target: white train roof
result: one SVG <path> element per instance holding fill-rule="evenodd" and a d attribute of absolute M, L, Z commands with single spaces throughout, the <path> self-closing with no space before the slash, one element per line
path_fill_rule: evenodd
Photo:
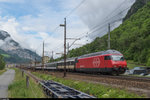
<path fill-rule="evenodd" d="M 103 51 L 94 53 L 86 54 L 77 58 L 80 58 L 78 59 L 82 58 L 94 56 L 100 55 L 111 54 L 122 54 L 118 51 L 114 50 L 105 50 L 107 51 Z"/>

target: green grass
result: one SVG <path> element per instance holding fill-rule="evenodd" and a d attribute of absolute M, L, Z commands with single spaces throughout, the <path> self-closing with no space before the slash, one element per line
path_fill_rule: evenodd
<path fill-rule="evenodd" d="M 1 75 L 8 70 L 4 69 L 2 70 L 0 70 L 0 75 Z"/>
<path fill-rule="evenodd" d="M 127 65 L 130 71 L 132 69 L 135 67 L 147 67 L 143 65 L 142 65 L 137 62 L 133 62 L 132 60 L 128 60 L 127 63 Z M 128 75 L 126 76 L 131 76 L 144 77 L 150 77 L 150 76 L 146 76 L 136 75 Z"/>
<path fill-rule="evenodd" d="M 7 58 L 10 58 L 10 55 L 4 54 L 0 54 L 3 56 Z"/>
<path fill-rule="evenodd" d="M 8 91 L 8 97 L 11 98 L 45 98 L 45 96 L 42 90 L 41 86 L 36 83 L 31 78 L 28 80 L 30 80 L 29 84 L 30 82 L 29 88 L 26 88 L 26 76 L 25 74 L 23 79 L 22 76 L 22 74 L 19 69 L 15 69 L 15 78 L 12 84 L 10 86 L 9 84 Z"/>
<path fill-rule="evenodd" d="M 129 69 L 133 69 L 135 67 L 147 67 L 136 62 L 134 62 L 131 60 L 127 60 L 127 66 Z"/>
<path fill-rule="evenodd" d="M 144 95 L 142 96 L 137 95 L 133 93 L 130 93 L 124 90 L 121 90 L 107 86 L 102 85 L 94 83 L 89 83 L 81 81 L 69 80 L 70 79 L 56 78 L 56 77 L 44 74 L 40 74 L 40 73 L 33 72 L 33 74 L 45 80 L 52 80 L 63 84 L 67 86 L 69 86 L 78 90 L 89 94 L 99 98 L 141 98 L 145 97 Z"/>

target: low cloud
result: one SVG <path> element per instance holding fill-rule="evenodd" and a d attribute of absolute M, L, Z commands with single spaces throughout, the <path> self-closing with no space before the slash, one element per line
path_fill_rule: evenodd
<path fill-rule="evenodd" d="M 4 43 L 4 41 L 2 40 L 0 40 L 0 48 Z"/>
<path fill-rule="evenodd" d="M 88 35 L 90 36 L 88 37 L 93 39 L 93 37 L 95 38 L 97 36 L 101 37 L 102 36 L 107 33 L 108 29 L 108 23 L 112 23 L 111 22 L 119 19 L 124 17 L 129 9 L 130 9 L 131 5 L 136 1 L 134 0 L 86 0 L 86 2 L 82 5 L 78 11 L 78 14 L 82 20 L 88 27 L 91 30 L 93 30 L 94 27 L 96 27 L 101 29 L 97 29 L 97 31 L 92 33 L 92 35 Z M 122 21 L 120 21 L 117 23 L 112 24 L 111 29 L 113 29 L 121 24 Z M 102 27 L 103 25 L 103 28 L 101 28 L 99 27 Z"/>

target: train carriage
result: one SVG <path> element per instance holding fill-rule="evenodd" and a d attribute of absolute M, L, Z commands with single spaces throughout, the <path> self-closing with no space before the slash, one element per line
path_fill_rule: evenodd
<path fill-rule="evenodd" d="M 75 58 L 68 58 L 66 61 L 66 70 L 70 71 L 74 71 L 75 69 Z M 64 60 L 60 60 L 62 61 L 57 62 L 57 69 L 60 70 L 64 70 Z"/>
<path fill-rule="evenodd" d="M 45 64 L 45 70 L 56 70 L 57 68 L 57 62 L 51 62 L 53 63 L 49 63 Z"/>

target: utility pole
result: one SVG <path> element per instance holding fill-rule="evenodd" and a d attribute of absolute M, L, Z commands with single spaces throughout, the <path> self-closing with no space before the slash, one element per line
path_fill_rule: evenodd
<path fill-rule="evenodd" d="M 61 27 L 64 27 L 64 77 L 66 77 L 66 18 L 64 18 L 64 24 L 60 24 Z"/>
<path fill-rule="evenodd" d="M 29 88 L 29 76 L 26 76 L 26 87 Z"/>
<path fill-rule="evenodd" d="M 44 71 L 44 40 L 43 43 L 43 49 L 42 60 L 42 65 Z"/>
<path fill-rule="evenodd" d="M 52 52 L 52 60 L 53 58 L 53 50 Z"/>
<path fill-rule="evenodd" d="M 67 55 L 69 55 L 69 43 L 68 41 L 67 48 Z"/>
<path fill-rule="evenodd" d="M 52 55 L 50 59 L 51 62 L 53 62 L 53 52 L 52 50 Z"/>
<path fill-rule="evenodd" d="M 110 49 L 110 22 L 108 25 L 108 49 Z"/>
<path fill-rule="evenodd" d="M 35 68 L 36 66 L 36 55 L 35 56 Z M 34 52 L 36 53 L 36 51 Z"/>
<path fill-rule="evenodd" d="M 31 57 L 31 53 L 30 56 L 30 69 L 31 67 L 31 60 L 32 62 Z"/>

